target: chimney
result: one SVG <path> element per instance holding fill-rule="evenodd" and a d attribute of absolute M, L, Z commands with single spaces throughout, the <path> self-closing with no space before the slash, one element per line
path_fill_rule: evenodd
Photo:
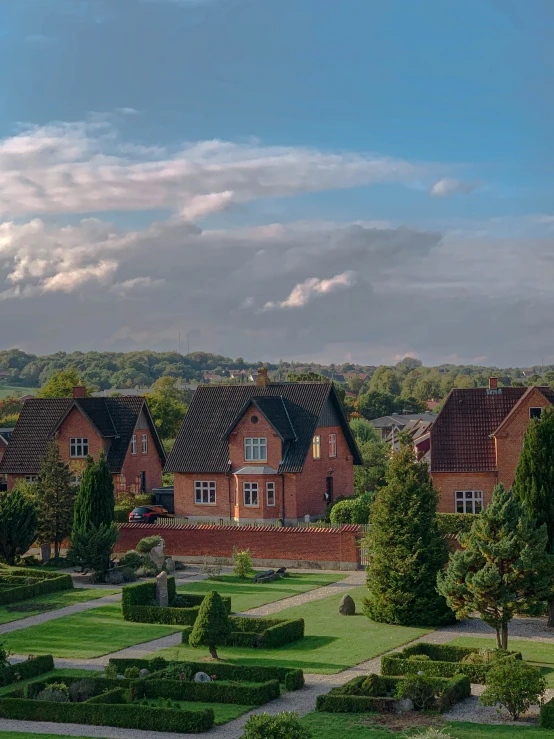
<path fill-rule="evenodd" d="M 489 389 L 492 390 L 496 390 L 498 387 L 498 378 L 494 377 L 490 377 L 489 380 Z"/>
<path fill-rule="evenodd" d="M 257 372 L 257 376 L 256 383 L 257 386 L 265 387 L 269 385 L 270 381 L 268 375 L 268 369 L 264 367 L 260 367 Z"/>
<path fill-rule="evenodd" d="M 74 386 L 72 391 L 73 395 L 73 398 L 85 398 L 86 396 L 86 387 L 84 386 Z"/>

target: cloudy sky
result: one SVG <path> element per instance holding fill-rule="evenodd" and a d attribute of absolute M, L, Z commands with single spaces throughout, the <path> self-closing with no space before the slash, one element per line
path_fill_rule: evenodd
<path fill-rule="evenodd" d="M 554 186 L 553 173 L 554 115 L 554 6 L 550 0 L 387 0 L 22 0 L 0 3 L 0 348 L 18 346 L 27 351 L 169 349 L 187 347 L 246 359 L 393 362 L 410 352 L 428 364 L 450 361 L 508 365 L 554 362 Z"/>

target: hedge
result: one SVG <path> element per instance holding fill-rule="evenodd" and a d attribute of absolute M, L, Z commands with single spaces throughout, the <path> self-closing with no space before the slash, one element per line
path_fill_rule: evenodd
<path fill-rule="evenodd" d="M 214 725 L 214 715 L 213 710 L 191 711 L 143 706 L 135 704 L 77 703 L 63 703 L 13 698 L 0 698 L 0 718 L 36 721 L 49 721 L 59 723 L 72 723 L 138 729 L 145 731 L 160 731 L 186 733 L 191 733 L 208 731 Z"/>
<path fill-rule="evenodd" d="M 5 686 L 20 680 L 24 680 L 49 672 L 54 669 L 54 661 L 52 655 L 45 655 L 29 659 L 28 660 L 0 668 L 0 686 Z"/>
<path fill-rule="evenodd" d="M 277 648 L 289 643 L 303 638 L 305 626 L 303 618 L 286 620 L 240 617 L 230 617 L 232 631 L 231 638 L 225 643 L 230 646 L 250 648 Z M 187 644 L 193 627 L 188 627 L 183 630 L 181 640 L 183 644 Z"/>
<path fill-rule="evenodd" d="M 549 701 L 545 703 L 541 706 L 538 720 L 538 724 L 540 728 L 549 729 L 554 729 L 554 698 Z"/>
<path fill-rule="evenodd" d="M 133 694 L 138 698 L 146 697 L 150 698 L 161 697 L 180 700 L 246 705 L 261 705 L 275 699 L 280 696 L 279 680 L 272 680 L 255 684 L 245 684 L 220 680 L 202 683 L 198 683 L 188 680 L 176 680 L 155 678 L 136 681 L 133 686 Z"/>
<path fill-rule="evenodd" d="M 467 533 L 476 519 L 475 514 L 465 513 L 437 513 L 437 518 L 440 532 L 445 536 L 452 536 L 457 537 L 461 534 Z"/>
<path fill-rule="evenodd" d="M 129 523 L 129 515 L 134 508 L 131 506 L 115 506 L 114 511 L 114 521 L 117 523 Z"/>
<path fill-rule="evenodd" d="M 25 688 L 24 697 L 33 699 L 50 684 L 55 681 L 63 682 L 68 687 L 74 683 L 79 682 L 85 679 L 90 679 L 85 676 L 75 677 L 77 676 L 66 676 L 68 677 L 46 679 L 29 683 Z M 129 679 L 96 677 L 92 672 L 90 678 L 94 683 L 94 696 L 98 696 L 107 691 L 110 691 L 117 688 L 128 689 L 134 681 Z"/>
<path fill-rule="evenodd" d="M 128 691 L 122 687 L 118 687 L 94 696 L 86 701 L 87 704 L 124 704 L 128 702 L 127 699 Z"/>
<path fill-rule="evenodd" d="M 155 623 L 171 625 L 193 625 L 198 614 L 199 608 L 205 596 L 192 594 L 176 594 L 175 577 L 168 577 L 168 585 L 169 607 L 155 606 L 156 592 L 156 581 L 151 581 L 122 587 L 122 612 L 124 620 L 146 623 Z M 222 597 L 229 613 L 231 612 L 231 599 L 227 597 Z"/>
<path fill-rule="evenodd" d="M 0 606 L 6 605 L 42 595 L 73 588 L 73 582 L 71 575 L 39 569 L 3 567 L 0 566 L 0 584 L 5 584 L 13 587 L 0 587 Z M 24 583 L 26 578 L 33 578 L 36 582 L 29 584 Z"/>
<path fill-rule="evenodd" d="M 478 648 L 460 647 L 449 645 L 437 645 L 425 643 L 421 643 L 405 648 L 402 652 L 386 655 L 381 658 L 381 675 L 400 675 L 415 674 L 422 671 L 426 676 L 443 677 L 452 677 L 458 674 L 467 675 L 473 683 L 485 683 L 487 673 L 500 661 L 507 659 L 522 659 L 521 652 L 507 652 L 500 654 L 497 659 L 489 663 L 481 664 L 466 663 L 461 661 L 467 655 L 480 652 Z M 426 655 L 430 659 L 409 659 L 409 656 Z"/>

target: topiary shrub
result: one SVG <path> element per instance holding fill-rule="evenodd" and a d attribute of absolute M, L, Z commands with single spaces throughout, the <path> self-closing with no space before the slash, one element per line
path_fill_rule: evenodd
<path fill-rule="evenodd" d="M 253 564 L 251 555 L 249 550 L 240 551 L 234 546 L 232 557 L 234 565 L 233 568 L 233 573 L 238 577 L 244 579 L 248 578 L 253 572 Z"/>
<path fill-rule="evenodd" d="M 401 699 L 411 699 L 414 705 L 417 710 L 428 710 L 432 708 L 435 702 L 436 688 L 436 683 L 423 675 L 408 676 L 399 683 L 397 689 L 396 696 Z"/>
<path fill-rule="evenodd" d="M 546 689 L 546 681 L 539 669 L 522 661 L 512 661 L 501 663 L 490 670 L 487 675 L 487 682 L 485 690 L 479 699 L 484 706 L 492 706 L 499 704 L 507 709 L 514 721 L 533 704 L 537 703 L 544 694 Z"/>
<path fill-rule="evenodd" d="M 227 642 L 231 636 L 231 627 L 227 609 L 221 597 L 217 591 L 210 591 L 205 597 L 201 605 L 192 631 L 189 638 L 189 645 L 194 648 L 204 645 L 208 647 L 212 659 L 218 659 L 217 647 Z"/>
<path fill-rule="evenodd" d="M 141 554 L 147 554 L 155 547 L 166 544 L 163 539 L 160 535 L 154 535 L 149 537 L 146 537 L 139 541 L 136 547 L 136 551 Z"/>
<path fill-rule="evenodd" d="M 385 696 L 388 694 L 386 681 L 380 676 L 374 673 L 368 676 L 363 682 L 361 686 L 364 695 L 379 697 Z"/>
<path fill-rule="evenodd" d="M 251 716 L 247 722 L 241 739 L 310 739 L 311 734 L 299 721 L 298 714 L 289 712 L 283 712 L 271 717 L 266 713 Z"/>

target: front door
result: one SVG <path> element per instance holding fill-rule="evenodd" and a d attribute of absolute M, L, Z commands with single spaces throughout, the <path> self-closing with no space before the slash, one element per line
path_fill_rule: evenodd
<path fill-rule="evenodd" d="M 326 485 L 325 500 L 327 504 L 328 504 L 332 503 L 333 499 L 333 477 L 327 477 L 326 480 Z"/>

